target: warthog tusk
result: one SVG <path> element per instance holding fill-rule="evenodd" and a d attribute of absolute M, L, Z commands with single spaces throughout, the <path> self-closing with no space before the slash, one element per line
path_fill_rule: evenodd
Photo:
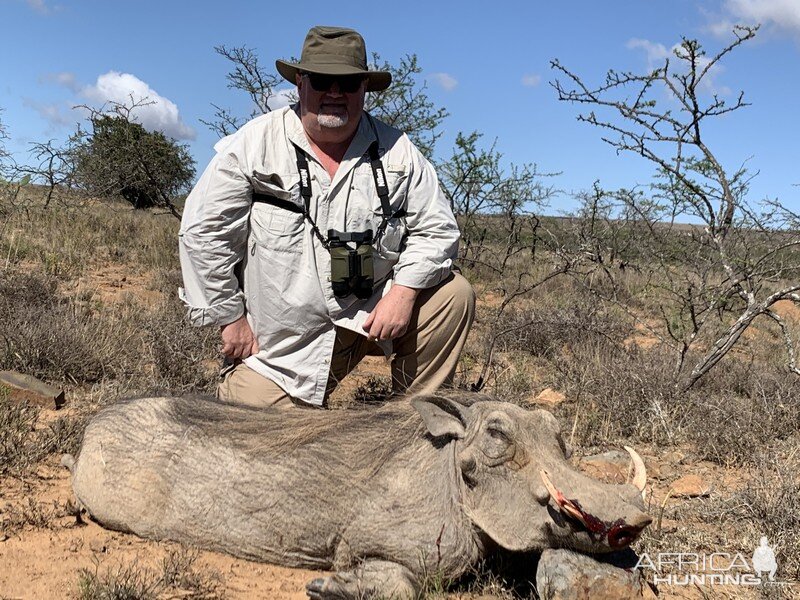
<path fill-rule="evenodd" d="M 634 472 L 631 484 L 641 492 L 644 498 L 644 496 L 647 478 L 646 468 L 643 460 L 635 450 L 628 446 L 624 446 L 624 449 L 630 454 L 634 467 Z"/>
<path fill-rule="evenodd" d="M 547 473 L 544 469 L 540 469 L 540 475 L 547 490 L 554 501 L 562 512 L 571 517 L 579 521 L 583 524 L 588 527 L 583 512 L 573 502 L 569 500 L 554 486 Z"/>
<path fill-rule="evenodd" d="M 544 469 L 540 469 L 540 475 L 547 490 L 550 495 L 555 502 L 559 505 L 561 504 L 560 499 L 563 500 L 563 496 L 555 487 L 552 483 L 547 473 Z"/>

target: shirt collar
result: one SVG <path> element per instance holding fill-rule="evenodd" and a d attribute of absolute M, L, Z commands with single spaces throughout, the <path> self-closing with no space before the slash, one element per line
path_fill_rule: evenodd
<path fill-rule="evenodd" d="M 335 186 L 340 181 L 354 168 L 366 153 L 369 147 L 376 138 L 375 131 L 366 112 L 362 111 L 362 113 L 357 130 L 342 160 L 331 185 Z M 318 160 L 311 148 L 303 128 L 299 115 L 299 104 L 294 104 L 287 113 L 286 126 L 287 136 L 290 141 L 301 149 L 314 160 Z"/>

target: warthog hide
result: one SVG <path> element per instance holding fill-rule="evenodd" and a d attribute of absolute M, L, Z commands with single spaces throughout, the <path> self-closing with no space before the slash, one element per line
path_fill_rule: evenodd
<path fill-rule="evenodd" d="M 570 468 L 556 418 L 549 414 L 467 393 L 417 397 L 366 410 L 253 410 L 199 397 L 155 397 L 126 400 L 101 410 L 88 424 L 77 460 L 68 455 L 62 460 L 73 472 L 73 489 L 81 505 L 103 526 L 153 539 L 168 539 L 274 564 L 335 571 L 334 576 L 315 579 L 306 586 L 310 598 L 415 597 L 427 575 L 453 581 L 498 545 L 514 552 L 566 547 L 593 554 L 618 549 L 631 543 L 651 519 L 642 511 L 643 464 L 637 486 L 603 484 Z"/>

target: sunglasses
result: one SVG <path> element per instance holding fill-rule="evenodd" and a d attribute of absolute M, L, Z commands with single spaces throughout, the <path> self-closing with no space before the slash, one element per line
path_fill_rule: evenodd
<path fill-rule="evenodd" d="M 358 91 L 365 77 L 359 75 L 351 75 L 345 76 L 317 74 L 313 73 L 304 73 L 303 75 L 307 76 L 312 88 L 318 92 L 326 92 L 330 90 L 334 83 L 338 83 L 338 88 L 341 93 L 353 93 Z"/>

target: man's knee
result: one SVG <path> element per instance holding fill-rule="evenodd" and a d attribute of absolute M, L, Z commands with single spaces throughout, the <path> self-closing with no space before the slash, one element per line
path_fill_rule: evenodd
<path fill-rule="evenodd" d="M 430 308 L 437 313 L 443 312 L 449 321 L 460 323 L 468 327 L 472 324 L 475 313 L 476 296 L 470 283 L 459 273 L 454 273 L 436 288 L 430 299 L 431 303 Z"/>
<path fill-rule="evenodd" d="M 459 312 L 468 317 L 470 323 L 471 323 L 475 313 L 476 297 L 475 293 L 470 283 L 463 276 L 458 273 L 453 273 L 453 279 L 447 284 L 452 291 L 454 311 Z"/>
<path fill-rule="evenodd" d="M 217 397 L 226 402 L 254 408 L 281 407 L 289 407 L 293 406 L 292 398 L 276 384 L 248 367 L 244 363 L 240 363 L 224 375 L 218 386 Z"/>

